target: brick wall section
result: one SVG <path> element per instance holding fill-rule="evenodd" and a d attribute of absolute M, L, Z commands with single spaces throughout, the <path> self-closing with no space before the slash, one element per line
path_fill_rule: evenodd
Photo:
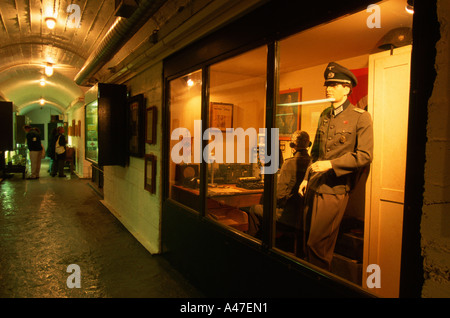
<path fill-rule="evenodd" d="M 437 44 L 436 68 L 437 74 L 432 95 L 429 101 L 428 110 L 428 119 L 426 155 L 424 203 L 421 227 L 422 243 L 422 252 L 424 259 L 424 275 L 425 280 L 422 292 L 422 297 L 450 297 L 450 165 L 450 124 L 449 120 L 450 88 L 450 74 L 449 70 L 450 52 L 450 36 L 449 32 L 450 18 L 450 2 L 446 0 L 437 0 L 438 16 L 441 32 L 441 38 Z"/>

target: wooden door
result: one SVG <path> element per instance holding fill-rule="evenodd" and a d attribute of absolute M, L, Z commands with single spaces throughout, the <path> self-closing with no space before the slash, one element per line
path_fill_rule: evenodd
<path fill-rule="evenodd" d="M 407 136 L 410 78 L 410 66 L 411 46 L 406 46 L 393 51 L 392 56 L 390 51 L 383 52 L 371 55 L 369 59 L 369 74 L 368 111 L 372 114 L 374 129 L 374 157 L 366 190 L 365 238 L 363 273 L 363 286 L 368 288 L 367 277 L 374 278 L 372 269 L 368 274 L 367 269 L 370 264 L 375 264 L 379 266 L 379 274 L 380 288 L 371 286 L 370 291 L 382 297 L 399 297 L 399 291 L 403 214 L 407 140 Z"/>

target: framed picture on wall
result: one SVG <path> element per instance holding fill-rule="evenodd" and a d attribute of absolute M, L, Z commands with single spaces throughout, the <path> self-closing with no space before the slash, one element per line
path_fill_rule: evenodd
<path fill-rule="evenodd" d="M 233 104 L 221 103 L 211 102 L 210 107 L 210 123 L 209 127 L 213 128 L 217 128 L 224 132 L 228 128 L 233 128 Z"/>
<path fill-rule="evenodd" d="M 156 130 L 157 110 L 156 106 L 152 106 L 152 107 L 147 108 L 146 112 L 145 137 L 146 143 L 151 144 L 155 144 L 156 142 Z"/>
<path fill-rule="evenodd" d="M 75 136 L 75 130 L 76 126 L 74 118 L 72 121 L 72 125 L 69 126 L 69 130 L 68 135 L 71 136 Z"/>
<path fill-rule="evenodd" d="M 75 129 L 74 134 L 75 137 L 78 137 L 79 135 L 80 126 L 78 125 L 78 121 L 75 125 Z"/>
<path fill-rule="evenodd" d="M 145 151 L 144 138 L 144 122 L 145 118 L 144 109 L 144 98 L 143 94 L 140 94 L 129 98 L 128 102 L 129 118 L 129 152 L 131 156 L 139 157 L 143 156 Z"/>
<path fill-rule="evenodd" d="M 154 155 L 150 154 L 146 154 L 145 157 L 145 179 L 144 188 L 151 193 L 155 193 L 156 189 L 155 182 L 156 184 L 156 158 Z"/>
<path fill-rule="evenodd" d="M 80 137 L 81 137 L 81 120 L 78 120 L 78 132 L 77 136 Z"/>
<path fill-rule="evenodd" d="M 302 100 L 302 88 L 296 88 L 294 89 L 284 90 L 279 92 L 279 101 L 276 108 L 276 127 L 279 128 L 279 136 L 280 140 L 290 140 L 292 133 L 301 128 L 301 105 L 299 104 Z"/>

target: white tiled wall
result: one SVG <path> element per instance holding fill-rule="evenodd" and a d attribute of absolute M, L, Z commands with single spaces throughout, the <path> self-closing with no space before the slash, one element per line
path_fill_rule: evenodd
<path fill-rule="evenodd" d="M 104 198 L 103 203 L 146 248 L 152 253 L 159 253 L 160 251 L 161 193 L 160 186 L 156 186 L 156 193 L 152 194 L 144 189 L 144 176 L 145 172 L 144 159 L 130 156 L 129 165 L 125 167 L 113 166 L 108 166 L 104 167 Z M 146 144 L 145 154 L 154 154 L 157 158 L 157 167 L 156 184 L 160 185 L 161 167 L 161 125 L 162 85 L 161 81 L 162 77 L 162 62 L 129 81 L 126 85 L 131 92 L 131 96 L 139 94 L 143 94 L 146 100 L 146 107 L 156 106 L 158 110 L 157 133 L 157 142 L 154 146 Z"/>

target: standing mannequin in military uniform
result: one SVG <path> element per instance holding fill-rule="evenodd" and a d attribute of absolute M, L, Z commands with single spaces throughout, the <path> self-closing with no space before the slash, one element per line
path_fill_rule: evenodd
<path fill-rule="evenodd" d="M 354 184 L 358 171 L 371 163 L 373 155 L 373 133 L 372 120 L 369 113 L 352 105 L 347 98 L 351 91 L 357 84 L 357 79 L 351 71 L 337 63 L 331 62 L 327 67 L 324 73 L 327 98 L 333 98 L 334 102 L 327 108 L 321 114 L 313 146 L 311 150 L 312 162 L 310 171 L 306 176 L 299 188 L 300 195 L 306 196 L 307 216 L 306 223 L 310 224 L 307 236 L 306 253 L 307 260 L 311 263 L 325 269 L 330 270 L 336 241 L 340 224 L 348 202 L 348 195 Z"/>
<path fill-rule="evenodd" d="M 298 193 L 299 187 L 310 164 L 311 160 L 307 150 L 311 145 L 310 138 L 307 132 L 303 131 L 295 131 L 291 137 L 290 146 L 294 152 L 293 157 L 289 158 L 284 161 L 279 174 L 277 184 L 277 194 L 276 198 L 277 206 L 275 217 L 277 221 L 289 226 L 294 227 L 299 226 L 303 218 L 302 213 L 303 200 Z M 263 216 L 263 205 L 258 204 L 251 207 L 249 213 L 249 227 L 248 234 L 259 238 L 260 227 Z"/>

